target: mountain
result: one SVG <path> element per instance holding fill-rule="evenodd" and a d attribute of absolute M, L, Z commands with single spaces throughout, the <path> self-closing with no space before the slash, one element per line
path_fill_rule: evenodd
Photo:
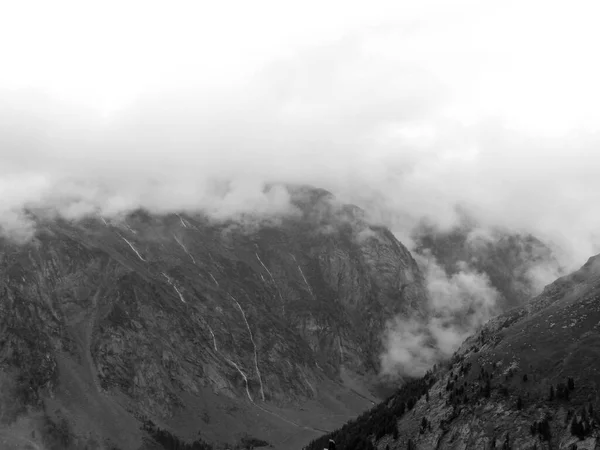
<path fill-rule="evenodd" d="M 329 192 L 303 187 L 290 188 L 292 213 L 259 218 L 248 215 L 217 221 L 201 214 L 151 214 L 140 209 L 120 218 L 91 217 L 73 222 L 38 211 L 29 211 L 36 230 L 33 240 L 23 245 L 2 239 L 0 257 L 0 440 L 3 448 L 88 449 L 221 448 L 225 445 L 247 448 L 266 444 L 281 449 L 299 448 L 305 442 L 338 426 L 379 400 L 376 388 L 381 348 L 380 333 L 387 319 L 397 314 L 423 315 L 426 295 L 419 269 L 408 250 L 387 229 L 369 225 L 358 208 L 337 203 Z"/>
<path fill-rule="evenodd" d="M 600 255 L 592 258 L 579 270 L 548 285 L 541 294 L 530 301 L 493 319 L 465 342 L 448 363 L 434 368 L 422 378 L 412 380 L 386 400 L 332 434 L 315 441 L 306 448 L 321 450 L 329 437 L 333 437 L 342 449 L 562 449 L 600 449 L 599 383 L 600 379 L 600 333 Z"/>
<path fill-rule="evenodd" d="M 448 230 L 441 230 L 434 226 L 423 224 L 415 229 L 412 238 L 415 244 L 413 251 L 427 260 L 432 257 L 445 271 L 450 276 L 462 270 L 463 264 L 480 273 L 487 275 L 491 285 L 501 294 L 497 307 L 502 311 L 521 305 L 524 301 L 539 293 L 544 286 L 558 277 L 566 274 L 563 268 L 551 249 L 542 241 L 529 233 L 517 233 L 501 228 L 487 229 L 484 234 L 476 223 L 468 217 L 464 217 L 458 225 Z"/>

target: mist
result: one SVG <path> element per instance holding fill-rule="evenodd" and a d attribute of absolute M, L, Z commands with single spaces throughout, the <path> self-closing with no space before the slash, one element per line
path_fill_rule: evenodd
<path fill-rule="evenodd" d="M 460 271 L 450 276 L 440 267 L 432 256 L 417 256 L 420 267 L 424 270 L 425 286 L 428 294 L 427 319 L 411 317 L 396 317 L 389 321 L 383 334 L 384 351 L 381 357 L 381 372 L 384 376 L 394 378 L 400 375 L 421 376 L 435 364 L 448 358 L 455 352 L 463 341 L 492 317 L 499 312 L 498 301 L 500 294 L 491 284 L 487 275 L 473 270 L 464 262 L 460 263 Z"/>
<path fill-rule="evenodd" d="M 287 13 L 270 1 L 249 8 L 232 3 L 217 10 L 198 11 L 188 2 L 166 14 L 158 7 L 129 4 L 122 11 L 111 4 L 101 13 L 106 23 L 121 17 L 110 36 L 98 28 L 86 29 L 86 16 L 72 4 L 62 2 L 47 10 L 48 23 L 39 23 L 38 41 L 32 41 L 16 19 L 1 28 L 19 43 L 7 53 L 6 69 L 0 78 L 0 231 L 24 243 L 36 229 L 23 210 L 43 207 L 72 220 L 95 214 L 112 218 L 140 207 L 156 213 L 202 212 L 219 221 L 250 215 L 270 218 L 294 213 L 285 184 L 306 184 L 330 190 L 342 201 L 362 206 L 371 222 L 388 226 L 405 245 L 412 249 L 411 233 L 423 219 L 447 230 L 460 222 L 457 206 L 474 218 L 482 236 L 492 227 L 533 234 L 554 250 L 562 268 L 574 269 L 599 251 L 600 212 L 594 207 L 600 199 L 600 165 L 599 66 L 592 56 L 599 39 L 594 2 L 542 2 L 506 2 L 500 7 L 484 2 L 457 2 L 451 7 L 431 0 L 417 7 L 405 2 L 377 2 L 370 8 L 341 4 L 325 7 L 313 2 Z M 386 371 L 407 360 L 420 370 L 452 352 L 465 336 L 495 313 L 497 294 L 484 276 L 466 265 L 457 275 L 449 276 L 433 261 L 424 265 L 433 319 L 426 324 L 393 319 L 386 334 Z M 559 272 L 556 267 L 535 266 L 527 269 L 538 291 Z M 80 21 L 59 22 L 66 10 L 80 15 Z M 29 19 L 27 8 L 15 6 L 15 18 Z M 238 8 L 243 20 L 231 18 L 230 8 Z M 276 14 L 279 20 L 265 21 L 268 12 Z M 47 32 L 49 28 L 62 30 L 60 36 Z M 281 186 L 266 191 L 266 184 Z"/>

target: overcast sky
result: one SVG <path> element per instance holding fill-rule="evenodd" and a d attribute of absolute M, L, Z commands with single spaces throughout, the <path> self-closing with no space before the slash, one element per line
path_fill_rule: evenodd
<path fill-rule="evenodd" d="M 260 186 L 263 181 L 302 182 L 324 187 L 369 209 L 405 240 L 416 220 L 425 216 L 444 224 L 453 223 L 455 204 L 468 206 L 484 225 L 496 224 L 527 230 L 562 243 L 578 265 L 599 249 L 600 211 L 600 136 L 600 61 L 596 56 L 600 33 L 597 21 L 600 6 L 593 1 L 298 1 L 63 1 L 20 1 L 4 3 L 0 8 L 0 220 L 5 230 L 21 228 L 19 208 L 38 201 L 56 205 L 67 215 L 76 216 L 98 208 L 106 214 L 133 207 L 206 209 L 223 214 L 254 208 L 269 211 L 286 203 L 284 197 L 262 198 Z M 226 200 L 216 194 L 215 181 L 235 181 Z"/>

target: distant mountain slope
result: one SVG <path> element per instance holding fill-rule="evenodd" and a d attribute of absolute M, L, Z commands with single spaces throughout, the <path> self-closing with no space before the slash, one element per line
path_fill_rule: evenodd
<path fill-rule="evenodd" d="M 512 310 L 492 320 L 476 334 L 466 341 L 448 364 L 437 368 L 423 378 L 409 382 L 390 398 L 333 434 L 342 449 L 509 449 L 596 449 L 600 447 L 600 390 L 600 255 L 591 259 L 579 270 L 552 283 L 538 296 L 524 306 Z M 310 444 L 309 449 L 321 449 L 328 436 Z"/>
<path fill-rule="evenodd" d="M 277 448 L 296 448 L 314 436 L 336 427 L 377 400 L 368 390 L 377 373 L 381 348 L 380 333 L 387 318 L 397 314 L 424 314 L 425 294 L 419 269 L 407 249 L 386 229 L 368 226 L 358 208 L 337 204 L 329 192 L 297 187 L 291 191 L 296 214 L 261 222 L 250 216 L 219 224 L 201 215 L 152 215 L 140 210 L 120 220 L 93 218 L 78 222 L 38 217 L 36 238 L 26 246 L 3 241 L 0 248 L 0 329 L 1 437 L 51 448 L 113 448 L 124 449 L 157 448 L 158 428 L 182 441 L 238 442 L 246 435 L 272 443 Z"/>
<path fill-rule="evenodd" d="M 441 231 L 435 227 L 424 225 L 414 231 L 415 251 L 418 255 L 433 256 L 450 277 L 461 270 L 459 263 L 465 263 L 471 268 L 488 276 L 491 284 L 502 296 L 498 305 L 501 311 L 520 305 L 526 300 L 539 293 L 544 285 L 565 274 L 564 270 L 550 248 L 534 236 L 527 234 L 514 233 L 499 228 L 488 230 L 484 233 L 479 232 L 479 228 L 472 221 L 465 219 L 461 224 L 448 231 Z"/>

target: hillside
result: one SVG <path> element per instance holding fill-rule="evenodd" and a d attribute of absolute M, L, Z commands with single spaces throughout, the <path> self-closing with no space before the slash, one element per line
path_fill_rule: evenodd
<path fill-rule="evenodd" d="M 81 221 L 69 221 L 32 211 L 37 233 L 32 241 L 21 245 L 3 239 L 0 254 L 0 384 L 0 441 L 4 448 L 103 449 L 183 448 L 183 442 L 207 449 L 202 442 L 214 443 L 214 448 L 256 440 L 281 449 L 297 448 L 320 434 L 332 430 L 378 401 L 376 385 L 381 345 L 380 334 L 386 319 L 396 314 L 424 314 L 425 294 L 419 269 L 407 249 L 386 229 L 369 226 L 356 207 L 338 204 L 328 192 L 297 187 L 291 191 L 295 214 L 266 220 L 248 216 L 232 221 L 214 221 L 201 214 L 153 215 L 141 210 L 120 218 L 91 217 Z"/>
<path fill-rule="evenodd" d="M 521 449 L 595 449 L 600 447 L 600 418 L 597 413 L 599 407 L 600 351 L 600 255 L 588 261 L 580 270 L 557 280 L 524 306 L 513 309 L 492 320 L 462 345 L 448 364 L 435 368 L 423 378 L 409 382 L 388 399 L 331 435 L 342 449 Z M 308 449 L 322 449 L 328 436 L 311 443 Z"/>

